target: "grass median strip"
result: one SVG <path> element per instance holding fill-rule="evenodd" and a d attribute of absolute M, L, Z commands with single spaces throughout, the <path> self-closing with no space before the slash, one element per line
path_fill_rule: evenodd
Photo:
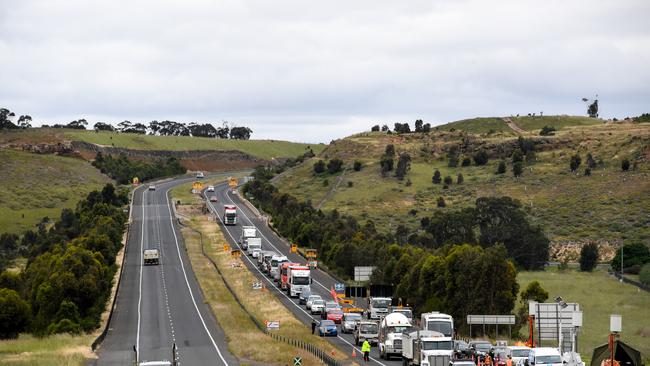
<path fill-rule="evenodd" d="M 286 337 L 311 343 L 339 359 L 348 358 L 340 350 L 336 349 L 328 342 L 310 334 L 310 329 L 293 316 L 269 290 L 252 290 L 252 283 L 259 280 L 241 263 L 241 259 L 236 260 L 231 257 L 230 252 L 223 251 L 223 246 L 226 242 L 217 224 L 201 212 L 199 203 L 192 205 L 182 205 L 178 207 L 179 213 L 192 219 L 184 223 L 190 227 L 183 228 L 182 232 L 191 262 L 206 301 L 211 307 L 220 325 L 226 334 L 230 351 L 244 363 L 251 362 L 290 364 L 295 356 L 303 357 L 303 364 L 320 364 L 319 360 L 305 350 L 273 339 L 258 329 L 242 306 L 255 317 L 257 321 L 263 323 L 267 320 L 280 322 L 280 328 L 277 333 Z M 200 236 L 194 230 L 202 233 L 206 252 L 219 268 L 223 277 L 216 271 L 210 262 L 201 252 Z M 240 305 L 226 286 L 225 280 L 243 305 Z M 232 263 L 240 263 L 236 268 Z"/>

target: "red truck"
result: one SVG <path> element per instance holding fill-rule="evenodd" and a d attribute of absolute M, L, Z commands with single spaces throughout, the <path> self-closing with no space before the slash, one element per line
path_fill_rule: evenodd
<path fill-rule="evenodd" d="M 300 266 L 300 264 L 298 263 L 290 263 L 286 262 L 288 263 L 283 263 L 280 268 L 280 279 L 279 283 L 282 290 L 287 290 L 288 280 L 288 275 L 287 277 L 288 269 L 291 266 Z"/>

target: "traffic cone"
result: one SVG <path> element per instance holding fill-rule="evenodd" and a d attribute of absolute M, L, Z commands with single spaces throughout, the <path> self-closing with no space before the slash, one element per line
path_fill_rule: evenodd
<path fill-rule="evenodd" d="M 351 357 L 353 358 L 356 358 L 356 350 L 353 346 L 352 351 Z"/>

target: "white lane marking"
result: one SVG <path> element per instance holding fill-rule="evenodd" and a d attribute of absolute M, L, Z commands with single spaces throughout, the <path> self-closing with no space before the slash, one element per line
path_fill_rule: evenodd
<path fill-rule="evenodd" d="M 266 276 L 261 271 L 249 257 L 245 252 L 244 256 L 250 263 L 260 274 L 265 280 L 271 284 L 271 287 L 287 298 L 291 304 L 295 306 L 309 317 L 312 319 L 316 319 L 315 317 L 297 304 L 284 292 L 277 288 L 273 282 Z M 214 206 L 209 200 L 205 191 L 204 190 L 203 194 L 207 201 L 209 206 L 212 207 L 216 215 L 222 223 L 225 230 L 236 245 L 241 248 L 239 244 L 223 221 L 223 220 L 216 210 Z M 361 349 L 349 342 L 345 339 L 339 335 L 336 337 L 341 340 L 355 349 L 361 352 Z M 386 366 L 387 365 L 370 356 L 370 360 L 382 365 Z M 252 221 L 248 220 L 252 225 Z"/>
<path fill-rule="evenodd" d="M 173 221 L 173 215 L 170 204 L 169 199 L 169 191 L 173 188 L 171 187 L 165 191 L 167 206 L 169 212 L 170 218 L 170 222 L 176 246 L 177 252 L 181 267 L 188 290 L 194 306 L 197 313 L 206 332 L 212 343 L 214 348 L 217 352 L 224 365 L 228 365 L 220 350 L 207 327 L 207 326 L 199 310 L 188 280 L 188 278 L 184 266 L 180 251 L 180 248 Z"/>
<path fill-rule="evenodd" d="M 232 199 L 228 194 L 226 190 L 225 195 L 231 203 L 237 207 L 242 214 L 248 221 L 251 225 L 255 226 L 252 221 L 244 212 L 245 211 L 238 206 Z M 276 250 L 279 254 L 283 254 L 282 251 L 277 248 L 261 231 L 262 230 L 257 230 L 262 237 L 266 240 L 268 244 Z M 313 281 L 324 289 L 329 292 L 332 289 L 329 289 L 320 282 L 315 279 L 313 279 Z"/>
<path fill-rule="evenodd" d="M 142 195 L 142 213 L 141 236 L 140 246 L 139 267 L 139 286 L 138 299 L 137 322 L 136 349 L 136 352 L 139 358 L 140 353 L 139 350 L 140 332 L 141 322 L 141 313 L 142 291 L 142 276 L 143 270 L 142 266 L 143 258 L 143 246 L 144 242 L 145 222 L 145 203 L 146 189 Z"/>

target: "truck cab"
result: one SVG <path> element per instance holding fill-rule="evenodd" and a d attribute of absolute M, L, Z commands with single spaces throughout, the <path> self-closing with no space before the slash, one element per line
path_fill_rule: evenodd
<path fill-rule="evenodd" d="M 453 317 L 449 315 L 438 312 L 422 313 L 421 316 L 421 324 L 422 330 L 432 331 L 439 332 L 448 337 L 453 337 L 454 330 Z"/>
<path fill-rule="evenodd" d="M 287 292 L 290 297 L 297 297 L 301 293 L 303 289 L 309 288 L 311 283 L 310 270 L 309 266 L 292 266 L 288 268 L 288 281 Z"/>
<path fill-rule="evenodd" d="M 397 313 L 393 313 L 385 316 L 381 321 L 379 329 L 378 341 L 380 358 L 389 360 L 391 356 L 402 356 L 402 333 L 412 330 L 412 326 L 408 319 L 403 314 Z"/>
<path fill-rule="evenodd" d="M 284 263 L 290 262 L 286 256 L 282 255 L 272 256 L 270 263 L 270 269 L 269 273 L 271 277 L 275 280 L 279 280 L 280 276 L 280 266 Z"/>
<path fill-rule="evenodd" d="M 143 264 L 146 265 L 158 265 L 160 262 L 160 254 L 158 249 L 147 249 L 143 251 Z"/>
<path fill-rule="evenodd" d="M 257 231 L 256 227 L 254 226 L 242 226 L 242 230 L 241 235 L 239 240 L 239 244 L 241 244 L 243 250 L 247 250 L 248 242 L 247 244 L 247 239 L 249 238 L 256 237 Z"/>
<path fill-rule="evenodd" d="M 251 238 L 247 238 L 246 241 L 247 245 L 246 246 L 246 251 L 249 256 L 256 257 L 254 254 L 255 250 L 261 250 L 262 246 L 262 243 L 261 238 L 253 237 Z"/>
<path fill-rule="evenodd" d="M 295 263 L 285 262 L 280 267 L 280 279 L 279 283 L 282 290 L 287 290 L 288 288 L 288 268 L 291 266 L 297 266 L 301 265 L 299 263 Z"/>
<path fill-rule="evenodd" d="M 224 214 L 223 219 L 224 225 L 236 225 L 237 223 L 237 209 L 235 205 L 224 205 Z"/>
<path fill-rule="evenodd" d="M 399 313 L 403 314 L 408 318 L 411 323 L 413 323 L 413 311 L 411 307 L 401 306 L 391 306 L 389 309 L 389 313 Z"/>
<path fill-rule="evenodd" d="M 389 297 L 368 297 L 368 306 L 367 315 L 368 319 L 380 319 L 385 316 L 389 314 L 389 308 L 392 303 L 392 299 Z"/>
<path fill-rule="evenodd" d="M 353 331 L 354 335 L 355 345 L 361 345 L 366 339 L 370 344 L 375 345 L 378 343 L 379 331 L 379 326 L 376 321 L 372 321 L 362 320 L 357 323 Z"/>
<path fill-rule="evenodd" d="M 449 365 L 453 355 L 453 339 L 439 332 L 429 331 L 421 330 L 423 331 L 415 331 L 402 334 L 402 356 L 404 364 L 426 366 L 436 366 L 440 365 L 444 366 Z"/>

